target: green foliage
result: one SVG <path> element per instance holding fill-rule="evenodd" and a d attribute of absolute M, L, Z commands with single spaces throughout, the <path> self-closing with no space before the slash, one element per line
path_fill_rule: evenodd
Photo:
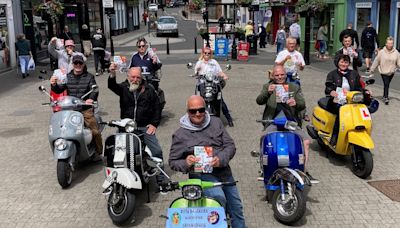
<path fill-rule="evenodd" d="M 324 0 L 299 0 L 296 4 L 296 12 L 303 12 L 307 11 L 312 13 L 319 12 L 323 11 L 328 5 Z"/>
<path fill-rule="evenodd" d="M 235 27 L 235 32 L 242 34 L 245 34 L 245 30 L 243 28 L 239 27 Z"/>
<path fill-rule="evenodd" d="M 34 11 L 40 13 L 44 13 L 49 14 L 53 22 L 57 22 L 59 20 L 59 16 L 63 15 L 63 11 L 64 7 L 63 3 L 62 3 L 58 0 L 50 0 L 52 1 L 44 2 L 39 4 L 34 7 Z"/>
<path fill-rule="evenodd" d="M 189 9 L 192 10 L 199 10 L 203 7 L 204 3 L 203 0 L 192 0 L 192 1 L 189 5 Z"/>

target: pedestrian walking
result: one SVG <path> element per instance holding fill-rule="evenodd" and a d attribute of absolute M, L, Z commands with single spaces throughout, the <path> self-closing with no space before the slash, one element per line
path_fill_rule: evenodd
<path fill-rule="evenodd" d="M 224 32 L 224 29 L 225 19 L 222 15 L 218 20 L 219 26 L 219 32 Z"/>
<path fill-rule="evenodd" d="M 266 29 L 265 28 L 266 32 L 266 43 L 271 44 L 271 40 L 272 28 L 272 24 L 271 22 L 267 22 Z"/>
<path fill-rule="evenodd" d="M 145 12 L 142 14 L 143 21 L 145 26 L 147 25 L 148 14 L 147 11 L 143 11 Z"/>
<path fill-rule="evenodd" d="M 373 28 L 371 20 L 367 23 L 367 27 L 363 30 L 361 37 L 361 46 L 363 50 L 363 55 L 367 69 L 366 68 L 366 73 L 370 73 L 370 68 L 374 52 L 378 51 L 379 43 L 377 33 L 375 29 Z"/>
<path fill-rule="evenodd" d="M 104 62 L 105 53 L 106 43 L 106 38 L 104 34 L 103 35 L 102 30 L 101 28 L 97 28 L 96 32 L 92 37 L 92 43 L 94 55 L 94 59 L 95 65 L 96 76 L 98 76 L 104 72 L 105 65 Z M 98 67 L 99 61 L 101 66 L 100 70 L 100 72 Z"/>
<path fill-rule="evenodd" d="M 260 38 L 259 44 L 260 48 L 265 48 L 266 46 L 266 39 L 267 35 L 266 28 L 260 24 L 259 25 L 259 40 Z"/>
<path fill-rule="evenodd" d="M 294 22 L 294 24 L 293 22 L 289 28 L 289 36 L 294 38 L 296 39 L 297 51 L 300 51 L 300 44 L 301 32 L 301 28 L 299 24 L 298 23 L 299 19 L 297 17 Z"/>
<path fill-rule="evenodd" d="M 249 40 L 249 36 L 253 36 L 254 34 L 254 29 L 253 24 L 251 20 L 250 19 L 247 23 L 247 25 L 245 27 L 245 34 L 247 41 Z"/>
<path fill-rule="evenodd" d="M 20 33 L 22 34 L 17 35 L 17 41 L 15 45 L 16 46 L 16 50 L 18 54 L 18 58 L 20 67 L 21 68 L 22 78 L 24 78 L 27 76 L 29 76 L 28 69 L 28 64 L 32 55 L 30 41 L 25 38 L 25 34 Z"/>
<path fill-rule="evenodd" d="M 334 63 L 336 63 L 340 60 L 337 59 L 342 55 L 348 55 L 350 58 L 350 62 L 349 69 L 357 71 L 359 66 L 360 67 L 362 66 L 362 62 L 358 53 L 356 49 L 351 45 L 352 41 L 352 39 L 350 35 L 344 35 L 342 44 L 344 45 L 335 53 L 335 58 Z"/>
<path fill-rule="evenodd" d="M 208 18 L 208 10 L 205 8 L 202 13 L 203 22 L 206 23 Z"/>
<path fill-rule="evenodd" d="M 284 49 L 286 42 L 286 36 L 285 25 L 281 25 L 280 29 L 277 32 L 275 42 L 277 46 L 277 55 Z"/>
<path fill-rule="evenodd" d="M 358 33 L 353 29 L 353 25 L 352 23 L 348 23 L 347 26 L 347 28 L 345 29 L 340 33 L 339 40 L 342 43 L 345 35 L 349 35 L 352 39 L 352 44 L 350 45 L 354 46 L 356 43 L 356 48 L 360 48 Z"/>
<path fill-rule="evenodd" d="M 90 31 L 87 25 L 85 24 L 83 24 L 82 27 L 81 37 L 82 43 L 82 50 L 83 54 L 87 57 L 91 55 L 92 46 L 91 41 Z"/>
<path fill-rule="evenodd" d="M 389 103 L 389 89 L 390 83 L 392 79 L 397 68 L 400 68 L 400 55 L 398 51 L 394 47 L 394 38 L 390 36 L 386 39 L 386 43 L 384 48 L 378 52 L 378 53 L 370 69 L 372 74 L 377 68 L 381 76 L 383 81 L 384 87 L 383 99 L 386 105 L 390 104 Z"/>
<path fill-rule="evenodd" d="M 72 33 L 70 31 L 68 26 L 64 26 L 63 32 L 60 34 L 60 38 L 64 40 L 64 44 L 65 46 L 65 41 L 69 40 L 73 40 L 75 44 L 75 41 L 74 41 Z"/>
<path fill-rule="evenodd" d="M 327 48 L 327 44 L 328 38 L 327 36 L 328 32 L 327 23 L 323 23 L 320 27 L 317 33 L 317 42 L 319 42 L 319 52 L 318 57 L 321 59 L 326 59 L 325 53 Z"/>

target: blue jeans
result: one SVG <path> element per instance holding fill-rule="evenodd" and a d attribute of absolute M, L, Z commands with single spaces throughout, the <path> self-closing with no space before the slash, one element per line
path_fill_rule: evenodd
<path fill-rule="evenodd" d="M 228 108 L 226 104 L 222 98 L 222 111 L 228 122 L 232 121 L 232 117 L 231 116 Z"/>
<path fill-rule="evenodd" d="M 162 149 L 161 148 L 157 138 L 156 139 L 156 134 L 152 135 L 146 133 L 147 129 L 147 127 L 138 127 L 138 131 L 144 133 L 143 139 L 144 137 L 144 142 L 149 148 L 152 153 L 153 156 L 158 158 L 163 159 Z"/>
<path fill-rule="evenodd" d="M 300 84 L 300 80 L 296 79 L 293 78 L 292 73 L 288 72 L 290 73 L 287 73 L 287 82 L 290 82 L 298 84 L 300 87 L 301 85 Z"/>
<path fill-rule="evenodd" d="M 28 55 L 22 55 L 24 56 L 19 56 L 19 61 L 21 69 L 21 73 L 24 74 L 28 72 L 28 65 L 30 58 L 30 56 Z"/>
<path fill-rule="evenodd" d="M 327 47 L 326 41 L 324 40 L 318 40 L 320 44 L 320 46 L 319 50 L 320 54 L 323 54 L 321 55 L 325 54 Z"/>
<path fill-rule="evenodd" d="M 284 49 L 285 44 L 280 42 L 277 42 L 277 54 Z"/>
<path fill-rule="evenodd" d="M 245 228 L 245 221 L 243 213 L 243 208 L 239 193 L 236 185 L 232 186 L 228 186 L 216 187 L 204 190 L 204 194 L 209 197 L 211 197 L 217 200 L 222 204 L 222 206 L 226 208 L 228 214 L 230 215 L 232 223 L 232 228 Z M 226 177 L 222 180 L 220 180 L 216 177 L 212 175 L 208 174 L 203 174 L 205 175 L 201 175 L 200 179 L 204 181 L 216 182 L 223 181 L 229 182 L 233 182 L 234 180 L 233 176 Z"/>

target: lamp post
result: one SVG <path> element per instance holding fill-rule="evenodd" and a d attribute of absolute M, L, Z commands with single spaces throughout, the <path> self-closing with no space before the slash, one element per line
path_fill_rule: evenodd
<path fill-rule="evenodd" d="M 103 6 L 106 14 L 109 20 L 109 24 L 110 40 L 110 47 L 111 55 L 114 56 L 114 48 L 111 31 L 112 30 L 111 27 L 112 23 L 111 22 L 112 16 L 115 15 L 115 12 L 113 4 L 113 0 L 103 0 Z"/>

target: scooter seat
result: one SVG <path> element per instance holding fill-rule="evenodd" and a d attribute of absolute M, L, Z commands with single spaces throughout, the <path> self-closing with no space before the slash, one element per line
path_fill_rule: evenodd
<path fill-rule="evenodd" d="M 329 97 L 324 97 L 318 100 L 318 104 L 321 108 L 330 112 L 329 106 L 329 102 L 331 98 Z"/>

